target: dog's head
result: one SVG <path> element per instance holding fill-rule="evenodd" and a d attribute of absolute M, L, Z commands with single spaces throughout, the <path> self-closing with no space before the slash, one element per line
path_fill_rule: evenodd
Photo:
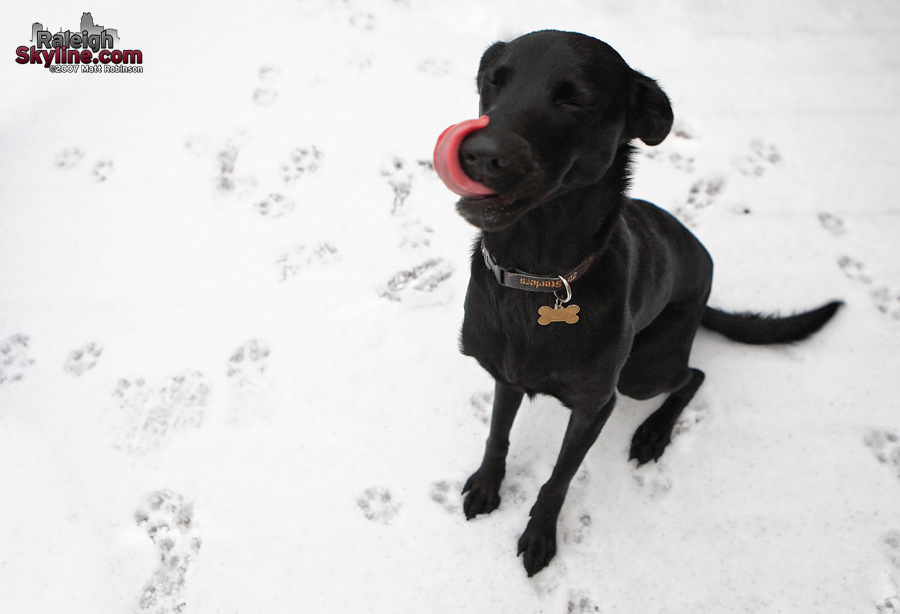
<path fill-rule="evenodd" d="M 636 137 L 651 146 L 663 141 L 671 129 L 673 114 L 668 98 L 654 80 L 630 68 L 614 49 L 597 39 L 571 32 L 539 31 L 518 38 L 509 43 L 497 42 L 487 49 L 481 60 L 477 76 L 481 113 L 489 115 L 489 125 L 466 137 L 459 149 L 459 160 L 466 175 L 496 192 L 493 196 L 460 199 L 457 209 L 465 219 L 484 230 L 497 230 L 513 224 L 522 214 L 565 192 L 602 182 L 620 149 Z"/>

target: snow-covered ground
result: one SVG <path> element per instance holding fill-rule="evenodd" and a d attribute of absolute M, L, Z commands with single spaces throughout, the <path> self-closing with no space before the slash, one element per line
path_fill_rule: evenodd
<path fill-rule="evenodd" d="M 339 612 L 900 613 L 900 172 L 900 6 L 888 0 L 517 2 L 440 3 L 423 0 L 333 0 L 125 4 L 97 0 L 86 5 L 58 2 L 10 4 L 2 21 L 0 225 L 0 612 L 14 614 Z M 492 515 L 465 522 L 459 490 L 479 462 L 490 410 L 492 381 L 456 348 L 473 230 L 454 213 L 452 197 L 427 165 L 439 131 L 478 112 L 472 79 L 481 53 L 491 42 L 541 28 L 575 29 L 607 41 L 634 67 L 659 80 L 676 106 L 676 131 L 660 147 L 640 149 L 633 192 L 674 212 L 699 235 L 716 259 L 715 305 L 734 310 L 792 311 L 841 297 L 848 304 L 815 339 L 789 348 L 745 347 L 702 332 L 692 362 L 708 374 L 661 462 L 637 469 L 626 461 L 631 432 L 660 402 L 623 399 L 576 477 L 560 517 L 558 557 L 531 580 L 514 553 L 537 490 L 551 472 L 567 413 L 553 398 L 526 404 L 515 427 L 502 505 Z M 142 50 L 144 74 L 58 74 L 14 63 L 14 49 L 29 42 L 34 21 L 53 31 L 77 28 L 83 10 L 119 33 L 121 48 Z"/>

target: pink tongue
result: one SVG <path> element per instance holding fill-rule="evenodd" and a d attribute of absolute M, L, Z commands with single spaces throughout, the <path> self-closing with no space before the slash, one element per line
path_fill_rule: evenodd
<path fill-rule="evenodd" d="M 489 122 L 489 117 L 484 115 L 477 119 L 464 121 L 449 127 L 438 137 L 434 152 L 434 164 L 435 170 L 440 178 L 451 191 L 460 196 L 470 198 L 496 195 L 493 190 L 467 176 L 461 166 L 459 159 L 459 149 L 463 140 L 470 134 L 487 126 Z"/>

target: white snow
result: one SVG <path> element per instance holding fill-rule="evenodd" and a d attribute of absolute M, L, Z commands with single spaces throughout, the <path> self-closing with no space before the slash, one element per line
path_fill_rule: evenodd
<path fill-rule="evenodd" d="M 49 3 L 9 5 L 0 27 L 4 44 L 0 194 L 0 613 L 549 612 L 887 613 L 900 611 L 900 258 L 900 152 L 900 7 L 887 0 L 543 2 L 534 6 L 508 0 L 463 4 L 405 0 L 264 0 L 252 3 Z M 632 431 L 660 402 L 622 399 L 571 487 L 559 524 L 559 553 L 548 568 L 529 580 L 514 552 L 530 507 L 555 460 L 568 412 L 550 397 L 525 405 L 515 427 L 501 507 L 489 516 L 465 522 L 459 490 L 479 462 L 490 410 L 491 378 L 456 349 L 473 229 L 454 213 L 452 196 L 425 165 L 440 130 L 478 112 L 473 80 L 480 54 L 493 41 L 544 28 L 574 29 L 610 42 L 632 66 L 659 80 L 674 102 L 677 130 L 660 147 L 640 149 L 632 192 L 676 213 L 700 236 L 717 261 L 712 304 L 734 310 L 795 311 L 841 297 L 848 305 L 810 341 L 786 348 L 745 347 L 702 332 L 692 361 L 708 375 L 660 463 L 637 469 L 626 461 Z M 14 63 L 13 49 L 29 43 L 34 20 L 51 30 L 76 28 L 83 11 L 119 33 L 122 48 L 143 50 L 143 75 L 58 74 Z"/>

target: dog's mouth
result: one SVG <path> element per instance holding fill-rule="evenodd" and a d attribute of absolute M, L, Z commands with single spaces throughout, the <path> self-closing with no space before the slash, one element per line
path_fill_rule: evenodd
<path fill-rule="evenodd" d="M 490 231 L 499 230 L 509 226 L 519 218 L 529 206 L 525 203 L 500 194 L 496 194 L 491 196 L 461 197 L 456 205 L 457 212 L 467 221 L 473 225 L 483 230 Z"/>
<path fill-rule="evenodd" d="M 456 209 L 464 219 L 476 226 L 485 230 L 498 229 L 508 225 L 517 218 L 526 207 L 519 206 L 515 198 L 500 193 L 468 176 L 463 169 L 459 157 L 459 151 L 464 139 L 474 132 L 487 126 L 490 120 L 486 114 L 477 119 L 464 121 L 449 127 L 438 138 L 434 152 L 434 169 L 448 189 L 460 196 Z"/>

